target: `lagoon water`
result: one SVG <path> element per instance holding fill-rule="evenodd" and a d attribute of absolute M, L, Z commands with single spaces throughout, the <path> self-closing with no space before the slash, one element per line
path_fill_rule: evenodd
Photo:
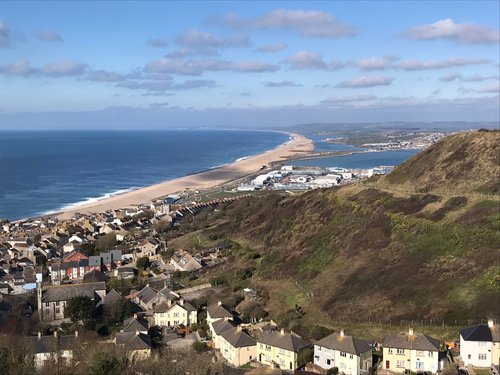
<path fill-rule="evenodd" d="M 240 158 L 261 153 L 288 141 L 289 136 L 282 133 L 257 131 L 203 130 L 162 130 L 156 131 L 50 131 L 28 132 L 0 131 L 0 217 L 12 220 L 39 215 L 83 202 L 87 202 L 110 195 L 176 178 L 232 162 Z"/>

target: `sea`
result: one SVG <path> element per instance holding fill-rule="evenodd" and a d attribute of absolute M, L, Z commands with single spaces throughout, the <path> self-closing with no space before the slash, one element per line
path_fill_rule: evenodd
<path fill-rule="evenodd" d="M 15 220 L 48 214 L 161 182 L 222 166 L 274 148 L 288 141 L 290 136 L 282 132 L 234 130 L 176 130 L 104 131 L 0 131 L 0 218 Z M 388 151 L 384 152 L 355 154 L 337 157 L 298 161 L 292 164 L 329 167 L 366 168 L 382 165 L 397 165 L 412 156 L 415 152 Z M 348 145 L 322 143 L 315 139 L 317 151 L 352 151 L 360 149 Z"/>

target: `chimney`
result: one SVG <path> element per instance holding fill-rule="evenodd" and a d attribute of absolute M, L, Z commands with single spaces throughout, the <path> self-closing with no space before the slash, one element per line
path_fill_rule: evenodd
<path fill-rule="evenodd" d="M 54 337 L 58 337 L 58 332 L 56 331 L 54 331 Z"/>
<path fill-rule="evenodd" d="M 280 334 L 283 335 L 285 334 L 285 332 L 283 328 L 280 330 Z"/>
<path fill-rule="evenodd" d="M 413 328 L 410 327 L 408 333 L 411 337 L 412 336 L 414 335 L 414 331 Z"/>
<path fill-rule="evenodd" d="M 222 304 L 221 300 L 220 302 L 219 300 L 217 303 L 218 306 L 221 306 Z"/>
<path fill-rule="evenodd" d="M 136 331 L 136 336 L 139 336 L 140 335 L 140 331 Z"/>
<path fill-rule="evenodd" d="M 170 307 L 172 306 L 172 301 L 169 299 L 167 299 L 167 306 Z"/>
<path fill-rule="evenodd" d="M 38 338 L 41 339 L 42 335 L 41 331 L 38 331 Z"/>
<path fill-rule="evenodd" d="M 344 329 L 341 329 L 340 332 L 340 336 L 343 337 L 345 336 L 345 332 Z"/>
<path fill-rule="evenodd" d="M 138 317 L 137 313 L 133 313 L 135 314 L 133 315 L 134 319 L 137 319 Z"/>
<path fill-rule="evenodd" d="M 489 328 L 493 328 L 494 326 L 494 320 L 492 319 L 488 319 L 488 326 Z"/>
<path fill-rule="evenodd" d="M 180 298 L 179 303 L 182 307 L 184 304 L 184 299 L 182 298 Z"/>
<path fill-rule="evenodd" d="M 241 332 L 242 330 L 242 328 L 239 324 L 237 327 L 237 332 Z"/>
<path fill-rule="evenodd" d="M 79 334 L 78 331 L 75 331 L 75 336 L 77 339 Z"/>

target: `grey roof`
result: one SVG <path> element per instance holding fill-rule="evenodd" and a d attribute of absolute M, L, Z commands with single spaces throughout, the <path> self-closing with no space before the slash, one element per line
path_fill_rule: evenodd
<path fill-rule="evenodd" d="M 102 258 L 102 262 L 105 263 L 111 263 L 112 259 L 112 257 L 111 253 L 107 252 L 109 253 L 100 253 L 100 255 Z"/>
<path fill-rule="evenodd" d="M 207 307 L 207 311 L 211 318 L 215 319 L 220 318 L 231 318 L 234 316 L 233 315 L 230 308 L 223 304 L 216 304 Z"/>
<path fill-rule="evenodd" d="M 121 261 L 122 255 L 122 250 L 112 250 L 110 251 L 112 258 L 112 260 L 115 261 Z"/>
<path fill-rule="evenodd" d="M 135 316 L 130 318 L 129 318 L 124 321 L 124 326 L 123 331 L 126 332 L 148 331 L 148 327 L 147 322 L 142 319 L 136 318 Z"/>
<path fill-rule="evenodd" d="M 106 280 L 106 277 L 104 273 L 100 271 L 97 271 L 93 269 L 93 270 L 90 271 L 84 274 L 82 283 L 97 282 L 102 282 Z"/>
<path fill-rule="evenodd" d="M 227 341 L 235 348 L 252 346 L 256 345 L 256 340 L 247 333 L 243 331 L 237 327 L 235 327 L 225 331 L 221 333 L 221 336 Z"/>
<path fill-rule="evenodd" d="M 108 293 L 105 295 L 101 302 L 103 305 L 115 303 L 121 300 L 122 300 L 122 296 L 115 290 L 113 289 Z"/>
<path fill-rule="evenodd" d="M 438 340 L 424 334 L 416 333 L 410 335 L 407 333 L 401 333 L 394 335 L 385 337 L 383 341 L 383 346 L 390 348 L 409 349 L 420 350 L 435 351 L 439 351 L 440 346 L 440 342 Z"/>
<path fill-rule="evenodd" d="M 499 342 L 500 340 L 500 325 L 495 325 L 490 328 L 486 323 L 462 329 L 460 332 L 460 334 L 464 340 L 468 341 L 472 341 Z"/>
<path fill-rule="evenodd" d="M 197 310 L 193 305 L 186 301 L 184 301 L 181 305 L 180 301 L 177 301 L 169 305 L 167 301 L 163 301 L 162 303 L 157 306 L 154 310 L 155 313 L 164 313 L 168 311 L 175 306 L 179 306 L 188 312 L 198 311 Z"/>
<path fill-rule="evenodd" d="M 93 267 L 94 266 L 101 266 L 102 263 L 101 258 L 100 256 L 90 256 L 88 260 L 89 260 L 89 266 Z"/>
<path fill-rule="evenodd" d="M 160 294 L 164 297 L 171 300 L 175 300 L 176 299 L 180 296 L 166 287 L 165 287 L 158 291 L 158 294 Z"/>
<path fill-rule="evenodd" d="M 149 302 L 157 296 L 157 291 L 147 285 L 142 290 L 138 292 L 137 297 L 140 301 L 147 304 Z"/>
<path fill-rule="evenodd" d="M 212 327 L 214 332 L 218 335 L 225 331 L 233 328 L 236 327 L 236 323 L 232 322 L 234 321 L 220 319 L 213 322 L 212 323 Z"/>
<path fill-rule="evenodd" d="M 369 342 L 365 340 L 360 339 L 350 336 L 342 336 L 336 333 L 332 333 L 334 334 L 329 335 L 315 343 L 315 345 L 323 347 L 330 349 L 352 354 L 359 355 L 368 351 L 373 350 Z"/>
<path fill-rule="evenodd" d="M 78 340 L 76 336 L 61 336 L 57 337 L 53 336 L 43 336 L 41 337 L 35 336 L 33 337 L 26 337 L 25 341 L 27 345 L 34 354 L 43 353 L 54 353 L 58 350 L 72 350 L 76 345 Z"/>
<path fill-rule="evenodd" d="M 272 333 L 263 335 L 257 342 L 264 344 L 295 352 L 297 352 L 304 348 L 305 348 L 311 345 L 299 336 L 293 333 L 272 332 Z"/>
<path fill-rule="evenodd" d="M 138 350 L 151 349 L 151 340 L 149 336 L 141 333 L 137 334 L 134 332 L 120 332 L 116 334 L 116 344 L 124 346 L 126 350 Z"/>
<path fill-rule="evenodd" d="M 66 301 L 74 297 L 79 296 L 84 296 L 92 298 L 96 297 L 95 296 L 95 291 L 107 289 L 104 282 L 94 282 L 92 283 L 72 284 L 56 286 L 51 286 L 45 287 L 42 291 L 42 301 L 45 302 Z"/>

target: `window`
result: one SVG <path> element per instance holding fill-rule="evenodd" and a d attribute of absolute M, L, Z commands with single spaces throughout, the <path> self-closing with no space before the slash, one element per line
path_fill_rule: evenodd
<path fill-rule="evenodd" d="M 424 369 L 424 362 L 417 361 L 416 364 L 416 368 L 419 369 Z"/>
<path fill-rule="evenodd" d="M 317 346 L 317 350 L 320 351 L 323 349 L 319 346 Z"/>
<path fill-rule="evenodd" d="M 343 357 L 347 357 L 347 354 L 344 352 L 340 352 L 340 356 Z"/>
<path fill-rule="evenodd" d="M 45 304 L 46 307 L 49 307 L 50 305 L 49 301 L 48 303 L 47 301 Z"/>
<path fill-rule="evenodd" d="M 405 354 L 405 350 L 403 349 L 397 349 L 397 354 L 399 355 L 403 355 Z"/>
<path fill-rule="evenodd" d="M 487 359 L 487 354 L 485 353 L 479 353 L 478 355 L 478 359 L 481 361 L 483 361 Z"/>
<path fill-rule="evenodd" d="M 60 308 L 56 308 L 56 314 L 60 314 Z"/>
<path fill-rule="evenodd" d="M 478 344 L 479 347 L 483 347 L 486 346 L 486 342 L 483 342 L 479 341 Z"/>
<path fill-rule="evenodd" d="M 271 362 L 271 359 L 270 355 L 266 355 L 266 362 Z"/>
<path fill-rule="evenodd" d="M 56 301 L 55 305 L 58 306 L 59 306 L 60 302 L 58 301 Z"/>
<path fill-rule="evenodd" d="M 177 311 L 175 314 L 174 312 L 174 317 L 179 317 L 179 313 Z"/>
<path fill-rule="evenodd" d="M 423 357 L 424 356 L 424 352 L 422 351 L 417 351 L 416 355 L 419 357 Z"/>
<path fill-rule="evenodd" d="M 431 351 L 428 352 L 428 357 L 431 358 L 433 357 L 433 352 Z"/>
<path fill-rule="evenodd" d="M 326 363 L 327 365 L 331 365 L 331 360 L 330 359 L 326 359 Z"/>
<path fill-rule="evenodd" d="M 392 348 L 388 348 L 388 354 L 393 354 L 393 349 Z"/>
<path fill-rule="evenodd" d="M 280 362 L 280 366 L 282 366 L 280 367 L 285 366 L 285 360 L 281 359 Z"/>
<path fill-rule="evenodd" d="M 350 354 L 349 358 L 350 356 L 350 359 L 353 359 L 353 354 Z"/>
<path fill-rule="evenodd" d="M 266 345 L 265 349 L 267 350 L 271 350 L 271 346 L 270 345 Z"/>
<path fill-rule="evenodd" d="M 400 360 L 399 359 L 396 363 L 396 367 L 399 368 L 404 368 L 404 361 Z"/>
<path fill-rule="evenodd" d="M 279 354 L 284 355 L 285 354 L 285 350 L 283 349 L 279 349 Z"/>
<path fill-rule="evenodd" d="M 262 349 L 263 348 L 263 344 L 259 344 L 260 349 Z"/>

